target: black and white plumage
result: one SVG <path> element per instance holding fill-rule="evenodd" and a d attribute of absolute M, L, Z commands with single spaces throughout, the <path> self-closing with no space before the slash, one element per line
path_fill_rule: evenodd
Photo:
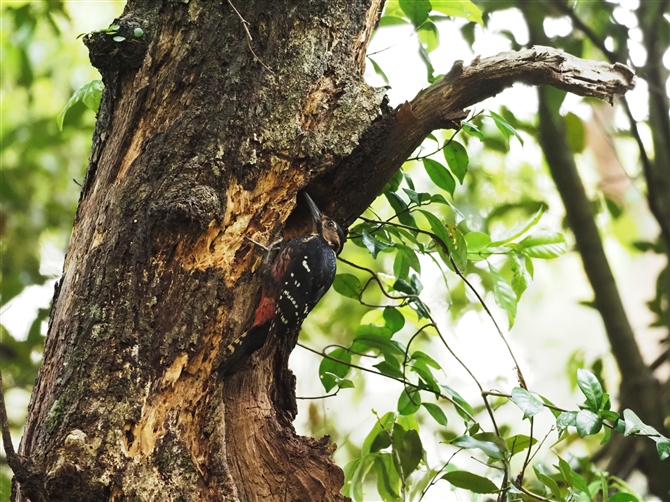
<path fill-rule="evenodd" d="M 285 244 L 273 262 L 265 278 L 260 302 L 256 310 L 254 322 L 250 329 L 226 348 L 223 355 L 224 359 L 219 371 L 223 376 L 236 372 L 251 354 L 263 346 L 269 335 L 283 337 L 291 334 L 296 335 L 302 323 L 309 313 L 332 285 L 336 272 L 336 257 L 342 249 L 345 239 L 344 232 L 334 220 L 322 214 L 309 196 L 305 195 L 314 223 L 313 233 L 292 239 Z"/>

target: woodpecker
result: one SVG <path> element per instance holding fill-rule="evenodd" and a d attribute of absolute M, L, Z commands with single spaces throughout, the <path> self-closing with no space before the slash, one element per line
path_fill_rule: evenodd
<path fill-rule="evenodd" d="M 296 334 L 305 318 L 332 285 L 336 272 L 336 257 L 341 251 L 345 241 L 345 234 L 337 222 L 322 213 L 310 197 L 304 193 L 314 225 L 312 233 L 292 239 L 285 244 L 265 274 L 260 302 L 256 310 L 253 324 L 250 329 L 227 347 L 224 351 L 220 374 L 226 376 L 236 371 L 248 359 L 251 354 L 262 347 L 270 335 L 282 337 L 292 332 Z M 268 254 L 273 250 L 271 246 L 265 248 Z"/>

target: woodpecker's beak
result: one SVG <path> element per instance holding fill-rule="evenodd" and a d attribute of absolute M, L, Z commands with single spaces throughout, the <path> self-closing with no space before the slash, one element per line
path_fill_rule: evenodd
<path fill-rule="evenodd" d="M 310 213 L 313 219 L 318 232 L 320 234 L 322 220 L 320 211 L 314 202 L 308 194 L 304 191 L 304 196 L 307 202 L 309 207 Z"/>

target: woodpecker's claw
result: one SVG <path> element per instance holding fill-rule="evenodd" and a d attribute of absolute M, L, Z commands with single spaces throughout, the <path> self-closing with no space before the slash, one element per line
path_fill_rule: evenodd
<path fill-rule="evenodd" d="M 280 245 L 283 241 L 283 238 L 281 237 L 277 240 L 273 242 L 268 246 L 260 243 L 246 236 L 245 237 L 246 239 L 264 250 L 266 254 L 264 258 L 264 263 L 268 263 L 271 255 L 273 251 L 279 249 Z"/>

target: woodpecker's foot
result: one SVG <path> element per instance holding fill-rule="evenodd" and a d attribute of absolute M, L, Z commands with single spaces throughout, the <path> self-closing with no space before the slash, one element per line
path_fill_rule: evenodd
<path fill-rule="evenodd" d="M 255 240 L 245 236 L 246 239 L 254 244 L 255 244 L 261 248 L 265 251 L 264 263 L 269 263 L 272 252 L 279 249 L 280 245 L 283 241 L 283 238 L 281 237 L 277 240 L 273 242 L 268 246 L 267 246 L 256 241 Z"/>

